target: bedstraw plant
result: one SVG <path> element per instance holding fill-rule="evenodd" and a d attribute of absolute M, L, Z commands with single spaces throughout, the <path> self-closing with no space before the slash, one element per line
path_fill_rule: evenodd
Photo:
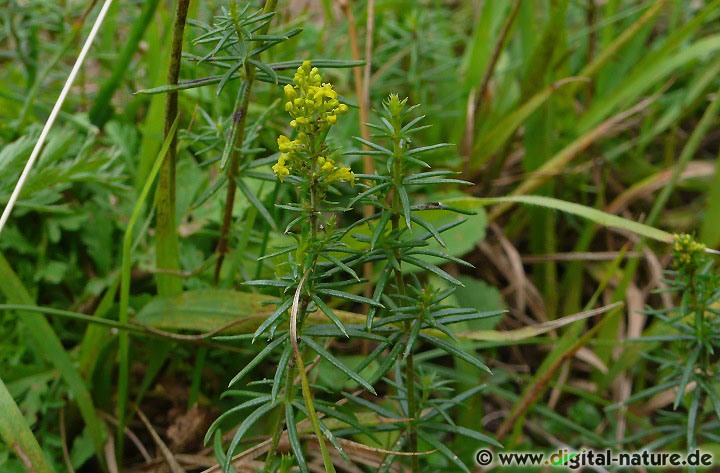
<path fill-rule="evenodd" d="M 299 470 L 308 471 L 302 436 L 312 430 L 318 443 L 326 471 L 335 471 L 326 440 L 349 462 L 342 445 L 354 444 L 348 437 L 362 435 L 374 445 L 366 448 L 389 454 L 379 471 L 386 471 L 402 456 L 408 457 L 413 471 L 419 472 L 423 454 L 419 447 L 419 440 L 467 471 L 467 467 L 442 443 L 441 436 L 451 432 L 494 444 L 493 440 L 475 431 L 436 421 L 438 416 L 449 419 L 447 411 L 480 389 L 449 398 L 435 396 L 450 392 L 448 382 L 415 362 L 414 355 L 420 343 L 427 343 L 489 372 L 488 368 L 478 359 L 455 346 L 456 339 L 449 324 L 499 314 L 452 308 L 443 302 L 454 292 L 452 288 L 435 289 L 425 280 L 404 270 L 412 264 L 455 286 L 461 283 L 434 263 L 437 259 L 467 264 L 428 247 L 432 238 L 444 246 L 441 234 L 458 223 L 437 228 L 418 214 L 448 208 L 439 202 L 413 204 L 408 189 L 416 185 L 459 183 L 445 171 L 412 173 L 413 168 L 430 167 L 417 157 L 424 152 L 449 146 L 444 144 L 412 149 L 412 134 L 421 128 L 420 117 L 408 121 L 407 102 L 392 94 L 383 104 L 380 125 L 370 125 L 379 131 L 379 144 L 359 139 L 370 151 L 350 151 L 344 155 L 371 154 L 386 172 L 357 176 L 340 162 L 343 155 L 329 145 L 326 138 L 340 117 L 348 111 L 331 84 L 323 82 L 319 70 L 306 60 L 297 70 L 292 83 L 284 86 L 285 109 L 290 115 L 291 136 L 281 135 L 277 139 L 279 154 L 272 171 L 283 184 L 294 186 L 294 201 L 277 205 L 294 216 L 285 229 L 294 242 L 266 256 L 275 260 L 275 278 L 246 282 L 248 286 L 271 288 L 276 292 L 275 308 L 253 334 L 253 343 L 264 339 L 268 345 L 230 381 L 233 388 L 265 358 L 277 357 L 276 372 L 266 391 L 235 389 L 225 393 L 243 400 L 220 416 L 207 431 L 206 442 L 214 436 L 222 450 L 221 429 L 228 429 L 241 411 L 244 415 L 226 451 L 218 451 L 218 457 L 225 460 L 225 471 L 230 471 L 233 455 L 253 424 L 272 411 L 276 418 L 270 437 L 264 471 L 276 471 L 281 461 L 277 456 L 281 438 L 286 435 Z M 321 363 L 328 363 L 362 388 L 361 392 L 330 393 L 312 382 Z M 329 350 L 335 338 L 366 341 L 369 353 L 357 366 L 349 366 Z M 342 300 L 367 310 L 366 324 L 343 324 L 332 301 Z M 338 214 L 356 211 L 364 205 L 373 205 L 378 211 L 343 228 L 337 224 Z M 367 263 L 375 263 L 376 281 L 360 279 L 357 270 Z M 309 315 L 319 311 L 328 323 L 306 325 Z M 360 297 L 361 285 L 375 283 L 373 298 Z M 377 435 L 391 433 L 387 451 Z M 387 402 L 368 399 L 384 392 Z M 354 411 L 340 406 L 348 401 L 357 405 Z M 330 199 L 335 195 L 344 195 L 342 203 Z M 348 185 L 356 192 L 348 197 Z"/>
<path fill-rule="evenodd" d="M 661 450 L 679 444 L 692 451 L 707 443 L 717 442 L 720 425 L 720 397 L 717 388 L 720 378 L 720 366 L 718 362 L 720 323 L 718 304 L 720 297 L 720 277 L 715 268 L 714 259 L 705 246 L 687 234 L 674 235 L 673 252 L 673 268 L 667 271 L 667 291 L 677 295 L 678 305 L 663 309 L 648 310 L 647 314 L 662 322 L 660 330 L 635 340 L 651 347 L 645 357 L 648 363 L 657 367 L 657 378 L 651 387 L 638 392 L 629 398 L 626 404 L 633 405 L 638 402 L 647 401 L 662 391 L 673 392 L 672 411 L 661 411 L 656 426 L 650 426 L 646 435 L 655 435 L 655 439 L 650 442 L 648 448 Z"/>

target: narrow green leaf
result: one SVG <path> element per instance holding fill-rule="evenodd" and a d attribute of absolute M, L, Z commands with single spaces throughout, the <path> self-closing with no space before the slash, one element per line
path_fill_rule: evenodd
<path fill-rule="evenodd" d="M 263 62 L 253 59 L 249 59 L 248 62 L 263 72 L 274 81 L 276 85 L 278 82 L 278 76 L 274 70 Z"/>
<path fill-rule="evenodd" d="M 493 373 L 487 366 L 474 356 L 467 353 L 461 349 L 450 344 L 438 338 L 428 334 L 422 333 L 421 332 L 420 337 L 446 352 L 471 364 L 476 367 L 489 373 Z"/>
<path fill-rule="evenodd" d="M 324 59 L 312 59 L 311 62 L 314 67 L 323 68 L 351 68 L 366 65 L 365 61 L 360 61 Z M 303 60 L 296 60 L 294 61 L 278 62 L 269 64 L 269 67 L 275 70 L 285 70 L 296 69 L 302 65 Z"/>
<path fill-rule="evenodd" d="M 232 471 L 232 462 L 231 460 L 240 442 L 249 429 L 260 419 L 271 410 L 275 408 L 278 403 L 277 401 L 275 402 L 267 402 L 261 406 L 245 418 L 238 428 L 228 449 L 227 460 L 224 467 L 224 473 L 230 473 Z"/>
<path fill-rule="evenodd" d="M 337 297 L 359 303 L 363 304 L 367 304 L 375 307 L 384 308 L 384 306 L 378 302 L 374 300 L 361 296 L 341 291 L 330 289 L 319 289 L 318 292 L 329 296 Z"/>
<path fill-rule="evenodd" d="M 423 426 L 430 430 L 455 433 L 499 448 L 503 448 L 502 444 L 501 444 L 492 438 L 479 432 L 460 426 L 440 423 L 428 422 L 423 424 Z"/>
<path fill-rule="evenodd" d="M 314 351 L 348 376 L 373 394 L 377 395 L 375 390 L 372 385 L 371 385 L 357 373 L 327 351 L 324 348 L 309 337 L 302 336 L 301 339 Z"/>
<path fill-rule="evenodd" d="M 299 468 L 302 473 L 308 473 L 307 465 L 302 451 L 302 447 L 296 425 L 292 403 L 285 403 L 285 413 L 288 436 L 292 452 L 294 454 Z"/>
<path fill-rule="evenodd" d="M 638 235 L 667 243 L 672 242 L 673 238 L 671 234 L 662 230 L 614 215 L 589 207 L 579 204 L 549 197 L 526 195 L 520 195 L 516 196 L 491 198 L 476 198 L 476 202 L 480 205 L 490 205 L 506 203 L 519 203 L 543 207 L 550 209 L 558 210 L 585 218 L 596 223 L 604 226 L 617 228 L 629 231 Z"/>
<path fill-rule="evenodd" d="M 421 319 L 415 319 L 412 324 L 412 326 L 406 342 L 405 347 L 403 354 L 403 359 L 407 359 L 408 356 L 414 351 L 416 342 L 423 324 Z"/>
<path fill-rule="evenodd" d="M 255 367 L 272 353 L 275 348 L 285 342 L 289 336 L 288 334 L 284 334 L 271 342 L 252 359 L 248 364 L 244 366 L 240 372 L 235 375 L 229 383 L 228 387 L 232 386 L 246 375 Z"/>
<path fill-rule="evenodd" d="M 685 393 L 686 388 L 696 368 L 696 362 L 702 351 L 702 346 L 698 345 L 695 348 L 687 359 L 680 382 L 678 385 L 676 397 L 673 405 L 673 409 L 677 409 Z"/>
<path fill-rule="evenodd" d="M 434 435 L 430 434 L 425 434 L 422 430 L 418 430 L 418 437 L 429 444 L 434 448 L 438 450 L 449 460 L 456 465 L 463 471 L 467 473 L 470 473 L 470 471 L 466 465 L 460 460 L 458 456 L 451 451 L 444 443 L 437 439 Z"/>
<path fill-rule="evenodd" d="M 287 369 L 289 364 L 289 360 L 292 355 L 292 348 L 291 344 L 287 344 L 278 362 L 275 375 L 274 375 L 271 392 L 271 399 L 274 403 L 276 399 L 283 384 L 283 377 Z"/>
<path fill-rule="evenodd" d="M 204 439 L 204 443 L 207 444 L 209 439 L 215 432 L 223 421 L 229 417 L 245 409 L 267 403 L 270 399 L 270 395 L 260 395 L 233 407 L 220 415 L 209 427 Z"/>
<path fill-rule="evenodd" d="M 392 217 L 392 213 L 388 211 L 384 211 L 381 216 L 374 229 L 370 242 L 370 249 L 373 250 L 376 246 L 378 241 L 383 234 L 388 223 Z"/>
<path fill-rule="evenodd" d="M 419 259 L 417 259 L 411 256 L 405 255 L 402 260 L 429 271 L 443 279 L 455 285 L 460 286 L 464 286 L 462 282 L 457 279 L 435 265 Z"/>
<path fill-rule="evenodd" d="M 319 255 L 323 258 L 331 262 L 337 267 L 341 269 L 354 278 L 358 281 L 360 281 L 360 279 L 356 272 L 346 264 L 328 252 L 326 252 Z"/>
<path fill-rule="evenodd" d="M 277 231 L 277 227 L 272 217 L 267 209 L 260 201 L 255 193 L 249 189 L 249 188 L 242 178 L 238 177 L 236 181 L 237 186 L 242 192 L 251 204 L 257 209 L 260 214 L 270 226 L 274 231 Z"/>
<path fill-rule="evenodd" d="M 412 228 L 411 223 L 411 208 L 408 194 L 406 188 L 403 185 L 395 186 L 401 201 L 401 203 L 406 225 L 409 230 L 413 229 Z"/>
<path fill-rule="evenodd" d="M 411 220 L 424 228 L 430 232 L 439 244 L 443 247 L 447 247 L 447 245 L 442 237 L 435 227 L 429 222 L 415 214 L 416 215 L 411 215 Z"/>
<path fill-rule="evenodd" d="M 330 429 L 320 420 L 318 420 L 318 427 L 325 438 L 328 439 L 335 449 L 342 455 L 345 460 L 351 461 L 349 457 L 335 437 Z M 300 411 L 307 415 L 308 415 L 307 407 L 303 403 L 296 399 L 293 403 Z M 315 406 L 315 402 L 312 404 Z M 313 409 L 317 409 L 314 406 Z M 327 460 L 330 460 L 329 456 Z"/>
<path fill-rule="evenodd" d="M 340 329 L 344 336 L 349 338 L 347 331 L 344 325 L 330 307 L 325 304 L 320 297 L 315 294 L 311 294 L 311 298 L 322 312 Z"/>
<path fill-rule="evenodd" d="M 0 377 L 0 436 L 8 447 L 13 446 L 16 452 L 20 451 L 29 462 L 33 472 L 40 473 L 54 473 L 54 471 L 47 462 L 41 448 L 27 424 L 21 412 L 8 391 L 2 379 Z"/>
<path fill-rule="evenodd" d="M 276 309 L 271 316 L 264 320 L 257 329 L 253 335 L 253 341 L 260 336 L 280 318 L 292 306 L 292 299 L 286 299 L 282 304 L 278 305 Z"/>

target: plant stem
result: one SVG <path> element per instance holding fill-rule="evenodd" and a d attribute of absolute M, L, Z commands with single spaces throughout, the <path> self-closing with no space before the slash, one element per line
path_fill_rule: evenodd
<path fill-rule="evenodd" d="M 228 184 L 222 225 L 216 251 L 219 255 L 214 272 L 214 284 L 218 283 L 225 255 L 228 249 L 228 236 L 232 221 L 232 215 L 236 192 L 236 179 L 238 175 L 240 163 L 242 159 L 242 152 L 250 95 L 255 75 L 256 67 L 247 60 L 244 65 L 245 77 L 240 90 L 233 115 L 233 127 L 235 127 L 235 137 L 229 163 L 226 171 Z M 274 12 L 277 6 L 277 0 L 266 0 L 263 10 L 263 14 Z M 269 23 L 259 30 L 258 34 L 267 34 Z M 240 42 L 244 39 L 239 37 Z"/>
<path fill-rule="evenodd" d="M 295 292 L 294 298 L 290 315 L 290 341 L 293 353 L 295 364 L 289 368 L 285 384 L 285 406 L 291 402 L 294 391 L 294 370 L 297 368 L 301 383 L 301 389 L 308 416 L 319 444 L 326 472 L 335 473 L 334 465 L 327 449 L 314 405 L 313 398 L 298 341 L 307 312 L 310 301 L 311 286 L 304 295 L 306 281 L 314 272 L 318 259 L 320 248 L 314 248 L 312 258 L 301 279 Z M 306 203 L 309 208 L 308 213 L 309 228 L 305 227 L 303 234 L 304 239 L 310 238 L 310 248 L 316 242 L 318 233 L 320 229 L 319 220 L 320 209 L 319 205 L 322 197 L 320 186 L 314 173 L 309 186 L 309 195 Z M 283 424 L 281 416 L 276 424 L 270 449 L 266 458 L 265 472 L 275 456 Z M 320 153 L 319 149 L 312 149 L 311 154 L 311 162 L 315 162 Z M 299 264 L 304 266 L 302 259 Z"/>
<path fill-rule="evenodd" d="M 417 453 L 418 449 L 417 429 L 415 421 L 417 410 L 415 395 L 415 381 L 414 352 L 410 350 L 406 359 L 405 371 L 408 408 L 408 418 L 407 427 L 410 452 Z M 395 124 L 395 136 L 393 140 L 394 161 L 393 166 L 393 179 L 396 187 L 402 185 L 403 172 L 402 159 L 402 150 L 399 139 L 399 124 Z M 392 193 L 391 206 L 392 213 L 391 222 L 393 234 L 398 234 L 400 226 L 400 216 L 402 212 L 402 205 L 397 191 Z M 399 265 L 394 270 L 396 284 L 399 295 L 404 296 L 406 291 L 401 267 L 402 263 L 399 249 L 395 247 L 394 256 Z M 412 455 L 411 460 L 412 473 L 420 473 L 419 459 L 417 455 Z M 405 321 L 404 326 L 407 342 L 411 329 L 411 322 Z"/>
<path fill-rule="evenodd" d="M 178 123 L 176 119 L 173 123 L 149 174 L 136 203 L 128 223 L 123 240 L 120 292 L 119 323 L 127 325 L 129 321 L 130 279 L 131 267 L 132 244 L 135 225 L 139 217 L 154 181 L 161 169 L 167 155 L 172 147 L 172 137 L 176 131 Z M 119 332 L 118 341 L 118 355 L 119 361 L 117 407 L 118 428 L 117 433 L 117 458 L 122 459 L 124 436 L 125 420 L 129 388 L 129 333 L 124 330 Z"/>
<path fill-rule="evenodd" d="M 171 144 L 166 157 L 163 162 L 155 198 L 157 207 L 156 234 L 156 265 L 158 269 L 173 270 L 179 270 L 179 244 L 176 223 L 176 171 L 177 149 L 177 132 L 174 131 L 171 140 Z M 171 56 L 168 71 L 167 83 L 171 85 L 177 84 L 180 70 L 184 32 L 190 0 L 178 0 L 171 46 Z M 182 291 L 182 279 L 171 273 L 158 273 L 156 277 L 158 294 L 162 296 L 176 295 Z M 170 134 L 171 128 L 178 115 L 178 91 L 169 91 L 165 108 L 164 135 L 166 140 Z"/>
<path fill-rule="evenodd" d="M 277 451 L 280 439 L 282 435 L 285 415 L 285 406 L 290 404 L 293 400 L 294 392 L 295 364 L 291 358 L 287 371 L 285 383 L 285 396 L 284 403 L 279 406 L 278 420 L 277 421 L 274 428 L 272 439 L 265 461 L 264 473 L 271 473 L 271 467 Z"/>

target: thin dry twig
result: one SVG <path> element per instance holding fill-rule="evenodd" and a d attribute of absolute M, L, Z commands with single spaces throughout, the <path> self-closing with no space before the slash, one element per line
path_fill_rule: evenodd
<path fill-rule="evenodd" d="M 64 462 L 68 472 L 71 473 L 75 473 L 70 456 L 68 448 L 67 439 L 67 435 L 65 423 L 65 415 L 64 406 L 60 408 L 59 419 L 62 450 Z"/>
<path fill-rule="evenodd" d="M 175 457 L 144 414 L 137 406 L 134 406 L 136 412 L 155 442 L 163 456 L 172 473 L 187 473 L 184 468 L 180 465 Z"/>
<path fill-rule="evenodd" d="M 135 434 L 129 427 L 125 426 L 124 433 L 137 449 L 147 464 L 149 464 L 153 461 L 152 457 L 138 437 Z M 107 413 L 103 411 L 98 411 L 98 415 L 117 427 L 118 423 L 117 419 Z"/>

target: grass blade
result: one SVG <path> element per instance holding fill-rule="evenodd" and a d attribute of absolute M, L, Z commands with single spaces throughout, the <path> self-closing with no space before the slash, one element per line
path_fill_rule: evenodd
<path fill-rule="evenodd" d="M 47 462 L 41 448 L 27 424 L 21 412 L 11 396 L 1 378 L 0 379 L 0 436 L 8 446 L 12 446 L 18 455 L 22 459 L 29 471 L 37 473 L 53 473 L 53 470 Z"/>

